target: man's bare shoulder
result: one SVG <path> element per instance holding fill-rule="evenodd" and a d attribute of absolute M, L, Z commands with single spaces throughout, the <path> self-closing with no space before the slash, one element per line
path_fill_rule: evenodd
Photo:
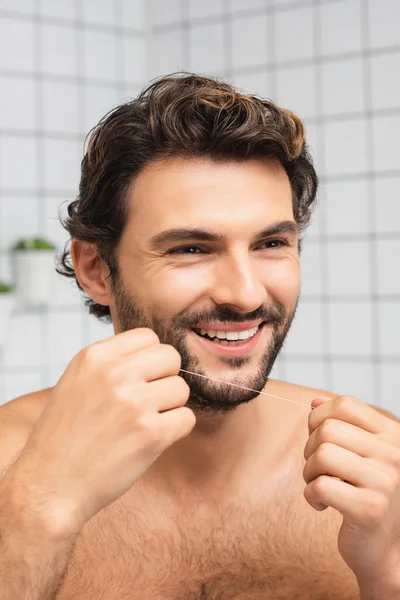
<path fill-rule="evenodd" d="M 323 396 L 334 399 L 338 395 L 321 389 L 303 386 L 287 382 L 275 380 L 269 380 L 268 385 L 268 392 L 273 393 L 288 399 L 302 403 L 311 405 L 312 399 Z"/>
<path fill-rule="evenodd" d="M 0 475 L 15 459 L 25 444 L 33 427 L 39 418 L 49 398 L 53 388 L 48 388 L 36 392 L 23 395 L 8 402 L 0 406 Z"/>
<path fill-rule="evenodd" d="M 311 405 L 312 399 L 323 396 L 332 399 L 337 397 L 342 394 L 329 392 L 329 391 L 299 385 L 276 380 L 270 380 L 268 387 L 268 391 L 289 399 L 292 400 Z M 397 416 L 387 410 L 375 405 L 371 405 L 375 410 L 388 417 L 395 420 L 399 420 Z M 364 399 L 360 398 L 358 399 L 362 400 Z"/>

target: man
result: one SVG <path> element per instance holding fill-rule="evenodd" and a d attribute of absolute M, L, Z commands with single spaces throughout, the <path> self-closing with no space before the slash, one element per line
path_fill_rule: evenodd
<path fill-rule="evenodd" d="M 184 74 L 158 80 L 134 100 L 109 113 L 92 134 L 83 163 L 79 197 L 70 205 L 65 225 L 72 238 L 72 263 L 66 249 L 58 272 L 74 278 L 86 293 L 89 311 L 101 319 L 111 319 L 116 336 L 88 347 L 75 356 L 54 388 L 19 398 L 2 407 L 1 456 L 5 473 L 0 488 L 0 600 L 21 599 L 224 599 L 390 600 L 400 598 L 400 423 L 354 398 L 342 397 L 269 379 L 269 374 L 294 317 L 300 290 L 299 240 L 315 200 L 317 179 L 305 145 L 303 127 L 297 115 L 257 98 L 242 95 L 226 84 L 195 75 Z"/>

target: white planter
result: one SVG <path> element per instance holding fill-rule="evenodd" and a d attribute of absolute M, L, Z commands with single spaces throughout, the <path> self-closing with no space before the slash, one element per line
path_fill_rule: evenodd
<path fill-rule="evenodd" d="M 54 258 L 55 254 L 53 250 L 31 250 L 27 251 L 13 251 L 14 282 L 17 296 L 18 304 L 21 308 L 35 307 L 43 307 L 49 304 L 52 289 L 53 273 L 55 267 Z"/>
<path fill-rule="evenodd" d="M 6 332 L 10 319 L 10 315 L 15 303 L 15 293 L 0 293 L 0 350 L 2 345 L 4 345 L 6 337 Z"/>

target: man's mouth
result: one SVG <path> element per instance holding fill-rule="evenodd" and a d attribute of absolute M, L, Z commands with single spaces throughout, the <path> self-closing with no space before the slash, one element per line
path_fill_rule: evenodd
<path fill-rule="evenodd" d="M 265 322 L 261 322 L 259 325 L 243 330 L 243 324 L 238 331 L 228 330 L 218 329 L 193 328 L 193 330 L 196 334 L 222 346 L 239 346 L 247 343 L 250 339 L 256 335 L 259 330 L 264 326 Z"/>

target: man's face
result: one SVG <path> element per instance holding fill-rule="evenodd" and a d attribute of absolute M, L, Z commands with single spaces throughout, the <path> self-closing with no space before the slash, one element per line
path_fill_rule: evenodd
<path fill-rule="evenodd" d="M 257 390 L 262 391 L 294 316 L 299 295 L 300 277 L 297 227 L 293 217 L 291 189 L 285 171 L 279 164 L 265 160 L 218 163 L 209 159 L 195 159 L 176 157 L 161 161 L 155 161 L 140 173 L 129 193 L 130 214 L 121 241 L 118 257 L 119 275 L 113 286 L 113 303 L 110 307 L 116 333 L 139 327 L 151 327 L 163 343 L 171 344 L 181 353 L 183 369 Z M 227 411 L 255 397 L 254 393 L 203 378 L 182 374 L 191 387 L 191 395 L 187 405 L 193 409 L 205 411 Z"/>

